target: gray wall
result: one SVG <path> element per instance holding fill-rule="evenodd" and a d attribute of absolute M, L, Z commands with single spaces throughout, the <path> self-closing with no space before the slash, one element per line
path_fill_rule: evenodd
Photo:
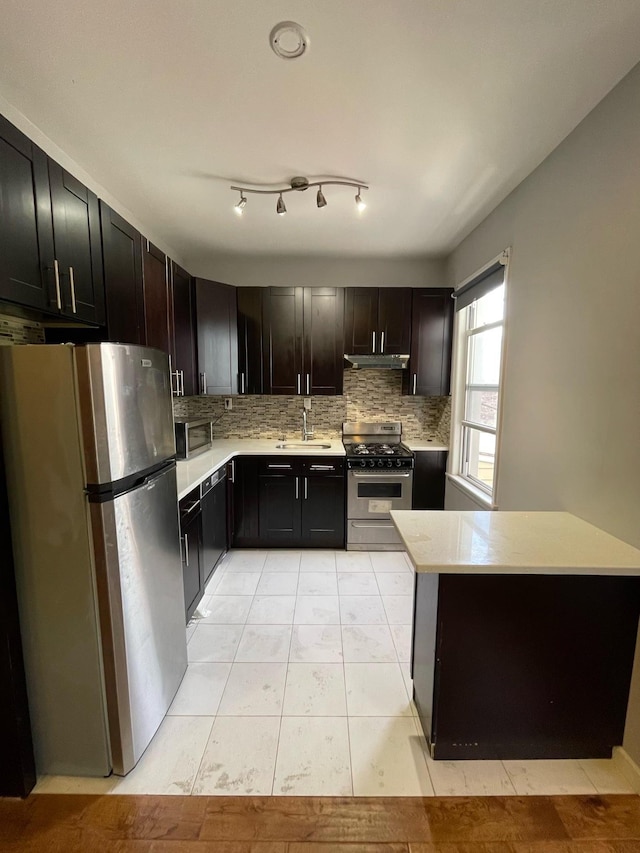
<path fill-rule="evenodd" d="M 638 65 L 545 161 L 457 248 L 449 260 L 449 284 L 458 283 L 509 245 L 513 247 L 508 286 L 506 353 L 500 464 L 496 498 L 501 510 L 567 510 L 640 548 L 640 69 Z M 635 761 L 640 763 L 640 661 L 636 661 L 624 746 Z"/>
<path fill-rule="evenodd" d="M 443 259 L 421 258 L 337 258 L 305 256 L 296 257 L 272 255 L 218 255 L 199 260 L 189 259 L 189 269 L 194 275 L 238 286 L 374 286 L 439 287 L 446 286 L 446 266 Z"/>

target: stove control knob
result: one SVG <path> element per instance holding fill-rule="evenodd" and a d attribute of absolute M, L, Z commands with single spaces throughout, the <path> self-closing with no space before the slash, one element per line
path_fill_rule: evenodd
<path fill-rule="evenodd" d="M 375 465 L 375 461 L 373 460 L 369 460 L 369 467 L 374 467 Z"/>
<path fill-rule="evenodd" d="M 378 464 L 378 467 L 383 467 L 384 465 L 384 460 L 379 460 L 377 464 Z"/>
<path fill-rule="evenodd" d="M 366 462 L 367 461 L 363 460 L 359 462 L 359 466 L 362 468 L 366 467 Z"/>
<path fill-rule="evenodd" d="M 389 468 L 393 467 L 393 461 L 389 459 L 386 464 L 387 464 L 388 469 Z"/>
<path fill-rule="evenodd" d="M 402 460 L 398 459 L 396 462 L 396 466 L 398 467 L 402 467 Z"/>

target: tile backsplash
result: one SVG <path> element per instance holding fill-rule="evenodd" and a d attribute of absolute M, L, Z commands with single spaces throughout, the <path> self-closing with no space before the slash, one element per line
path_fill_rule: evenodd
<path fill-rule="evenodd" d="M 450 427 L 450 397 L 402 396 L 402 372 L 393 370 L 360 370 L 346 369 L 344 375 L 344 396 L 313 396 L 309 422 L 315 433 L 315 438 L 340 438 L 343 421 L 402 421 L 404 438 L 423 440 L 429 438 L 448 444 Z M 232 411 L 224 411 L 224 398 L 216 396 L 179 398 L 174 400 L 174 415 L 182 417 L 210 417 L 214 423 L 214 436 L 218 438 L 289 438 L 297 436 L 301 429 L 302 398 L 298 396 L 242 395 L 233 397 Z"/>
<path fill-rule="evenodd" d="M 17 344 L 31 344 L 44 343 L 45 338 L 42 326 L 36 322 L 8 315 L 0 314 L 0 344 L 12 345 Z"/>

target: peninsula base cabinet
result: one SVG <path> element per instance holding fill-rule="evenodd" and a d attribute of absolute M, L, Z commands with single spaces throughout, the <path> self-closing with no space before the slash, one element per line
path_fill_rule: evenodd
<path fill-rule="evenodd" d="M 331 548 L 344 548 L 345 526 L 345 493 L 344 462 L 343 458 L 265 457 L 241 457 L 233 460 L 231 473 L 232 541 L 234 547 Z"/>
<path fill-rule="evenodd" d="M 640 577 L 529 574 L 417 574 L 416 581 L 412 667 L 414 698 L 433 759 L 569 759 L 610 758 L 614 746 L 622 744 L 640 609 Z"/>
<path fill-rule="evenodd" d="M 412 509 L 419 510 L 444 510 L 446 468 L 448 451 L 416 451 L 413 483 L 412 502 Z"/>

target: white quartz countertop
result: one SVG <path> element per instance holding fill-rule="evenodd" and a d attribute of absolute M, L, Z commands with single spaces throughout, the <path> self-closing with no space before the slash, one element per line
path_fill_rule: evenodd
<path fill-rule="evenodd" d="M 407 549 L 409 557 L 418 573 L 433 573 L 595 575 L 627 576 L 640 575 L 640 550 L 567 512 L 443 511 L 391 511 L 391 517 Z"/>
<path fill-rule="evenodd" d="M 433 451 L 448 451 L 448 446 L 436 440 L 426 439 L 403 440 L 403 442 L 408 448 L 414 452 Z"/>
<path fill-rule="evenodd" d="M 210 475 L 235 457 L 244 455 L 295 456 L 345 456 L 345 451 L 341 440 L 316 440 L 304 448 L 278 449 L 277 445 L 285 442 L 277 439 L 219 439 L 214 441 L 211 449 L 189 460 L 178 460 L 177 465 L 177 478 L 178 500 L 180 500 Z M 316 443 L 328 444 L 329 448 L 312 447 Z M 294 442 L 298 439 L 285 439 L 285 441 Z"/>

